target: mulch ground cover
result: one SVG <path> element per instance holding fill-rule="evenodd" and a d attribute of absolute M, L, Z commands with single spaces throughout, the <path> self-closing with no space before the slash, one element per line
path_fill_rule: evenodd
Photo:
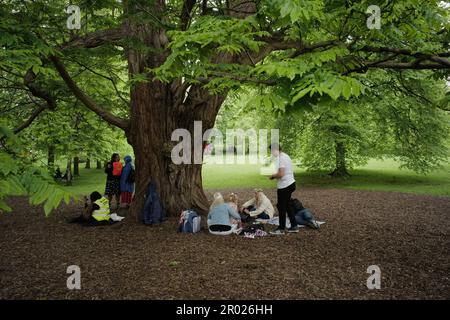
<path fill-rule="evenodd" d="M 113 226 L 87 227 L 67 223 L 68 219 L 78 215 L 82 207 L 81 203 L 66 204 L 45 219 L 42 208 L 29 206 L 25 198 L 11 198 L 9 203 L 15 211 L 0 216 L 0 299 L 338 299 L 450 299 L 450 293 L 450 218 L 450 197 L 423 196 L 399 193 L 328 189 L 300 189 L 293 194 L 313 211 L 317 218 L 327 222 L 319 230 L 301 229 L 299 233 L 284 236 L 247 239 L 236 235 L 224 237 L 210 235 L 204 230 L 197 234 L 180 234 L 176 233 L 178 218 L 171 218 L 159 226 L 146 227 L 129 218 Z M 81 269 L 81 290 L 68 290 L 66 285 L 68 265 L 78 265 Z M 369 290 L 366 285 L 369 265 L 378 265 L 381 270 L 381 289 Z M 252 196 L 252 189 L 235 190 L 243 201 Z M 266 190 L 267 194 L 275 204 L 275 190 Z M 211 199 L 215 190 L 208 190 Z"/>

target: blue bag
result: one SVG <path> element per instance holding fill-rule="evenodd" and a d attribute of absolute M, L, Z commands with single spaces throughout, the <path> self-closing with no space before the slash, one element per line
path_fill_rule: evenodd
<path fill-rule="evenodd" d="M 182 212 L 182 217 L 180 220 L 178 231 L 184 233 L 196 233 L 200 231 L 201 219 L 201 218 L 194 209 L 190 209 Z"/>

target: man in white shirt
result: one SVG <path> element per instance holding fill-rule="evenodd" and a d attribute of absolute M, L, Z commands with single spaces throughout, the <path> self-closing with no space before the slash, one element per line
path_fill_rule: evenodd
<path fill-rule="evenodd" d="M 293 171 L 292 161 L 288 155 L 280 150 L 281 148 L 278 143 L 273 143 L 271 146 L 271 154 L 275 157 L 275 161 L 277 172 L 270 176 L 270 179 L 277 179 L 277 205 L 279 216 L 279 226 L 275 231 L 269 232 L 274 235 L 282 235 L 285 233 L 286 223 L 286 216 L 288 204 L 291 198 L 292 193 L 295 191 L 296 187 Z M 286 231 L 291 232 L 298 232 L 299 230 L 294 215 L 288 212 L 289 218 L 292 226 Z"/>

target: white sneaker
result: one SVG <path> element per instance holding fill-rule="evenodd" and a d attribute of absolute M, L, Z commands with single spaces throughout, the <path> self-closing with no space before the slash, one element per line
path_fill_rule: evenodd
<path fill-rule="evenodd" d="M 271 235 L 275 235 L 277 236 L 281 235 L 285 235 L 285 231 L 281 229 L 275 229 L 275 230 L 270 232 Z"/>
<path fill-rule="evenodd" d="M 125 217 L 118 216 L 116 213 L 112 213 L 110 216 L 111 220 L 116 221 L 120 221 L 124 219 Z"/>

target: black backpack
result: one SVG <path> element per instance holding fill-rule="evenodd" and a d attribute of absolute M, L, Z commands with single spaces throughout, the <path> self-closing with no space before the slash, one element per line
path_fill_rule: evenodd
<path fill-rule="evenodd" d="M 296 214 L 296 213 L 305 209 L 303 205 L 298 199 L 292 198 L 291 198 L 288 204 L 288 208 L 287 209 L 289 213 L 291 213 Z"/>
<path fill-rule="evenodd" d="M 131 184 L 135 182 L 135 170 L 132 166 L 131 168 L 128 175 L 126 182 Z"/>

